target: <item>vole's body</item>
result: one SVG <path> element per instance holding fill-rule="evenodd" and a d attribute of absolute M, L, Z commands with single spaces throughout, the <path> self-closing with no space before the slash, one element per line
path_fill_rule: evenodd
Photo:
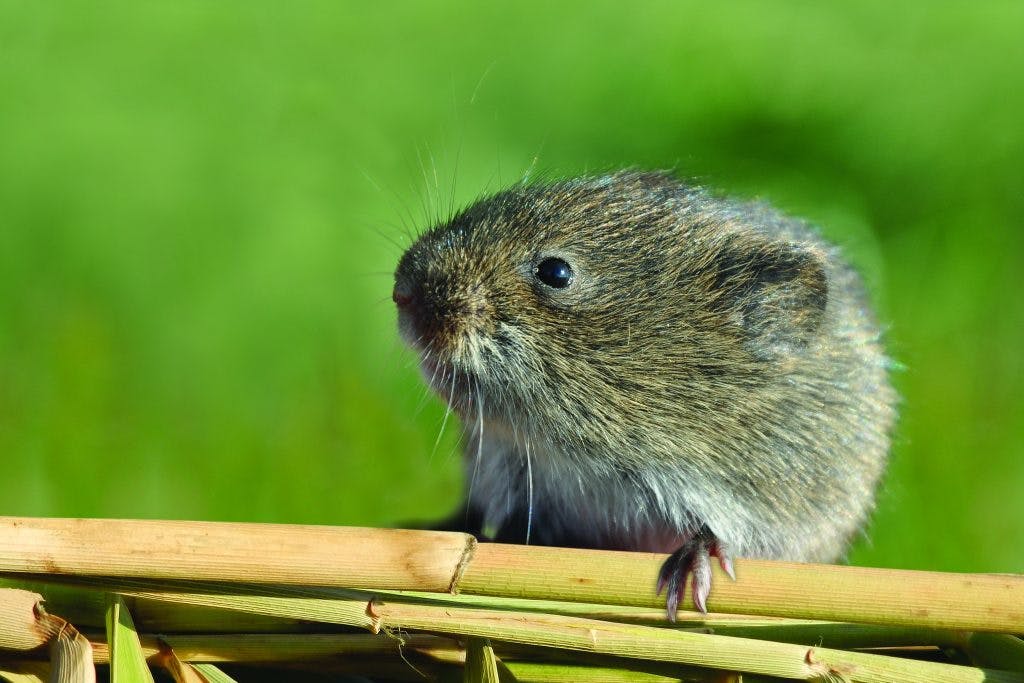
<path fill-rule="evenodd" d="M 868 513 L 886 458 L 895 396 L 885 377 L 887 364 L 857 276 L 811 228 L 764 207 L 716 198 L 661 174 L 621 173 L 602 177 L 515 187 L 478 203 L 423 235 L 403 258 L 397 270 L 395 291 L 404 337 L 422 353 L 424 369 L 435 389 L 460 413 L 464 425 L 470 495 L 469 518 L 494 529 L 501 540 L 548 544 L 670 552 L 704 529 L 740 556 L 823 561 L 836 559 Z M 545 269 L 568 267 L 572 280 L 542 281 Z"/>

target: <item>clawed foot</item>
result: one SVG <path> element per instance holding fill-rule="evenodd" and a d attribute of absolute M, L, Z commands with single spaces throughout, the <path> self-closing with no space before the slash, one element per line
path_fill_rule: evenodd
<path fill-rule="evenodd" d="M 735 575 L 731 559 L 723 543 L 704 525 L 700 530 L 669 557 L 664 563 L 660 571 L 657 586 L 657 595 L 667 588 L 667 615 L 670 621 L 675 622 L 682 591 L 685 587 L 687 575 L 693 573 L 691 592 L 694 604 L 700 612 L 707 613 L 706 604 L 711 585 L 711 575 L 710 556 L 716 556 L 723 571 L 735 581 Z"/>

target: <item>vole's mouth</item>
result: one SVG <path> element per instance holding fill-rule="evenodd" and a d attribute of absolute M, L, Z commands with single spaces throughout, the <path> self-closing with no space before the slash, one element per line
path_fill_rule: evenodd
<path fill-rule="evenodd" d="M 430 388 L 456 411 L 462 413 L 467 413 L 473 406 L 479 390 L 479 384 L 471 374 L 450 362 L 437 358 L 435 354 L 421 353 L 420 364 L 421 373 Z"/>
<path fill-rule="evenodd" d="M 465 330 L 420 314 L 406 299 L 406 295 L 396 289 L 395 299 L 399 306 L 399 327 L 400 335 L 409 347 L 418 354 L 421 374 L 430 388 L 455 411 L 464 415 L 471 414 L 476 415 L 480 393 L 480 380 L 476 373 L 468 368 L 462 357 L 469 342 Z"/>

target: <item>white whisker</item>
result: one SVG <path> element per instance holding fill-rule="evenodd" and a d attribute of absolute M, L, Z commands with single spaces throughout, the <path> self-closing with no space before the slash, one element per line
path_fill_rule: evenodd
<path fill-rule="evenodd" d="M 437 363 L 434 363 L 434 370 L 425 386 L 419 402 L 414 411 L 414 416 L 418 416 L 424 408 L 434 386 L 434 381 L 441 366 Z M 431 361 L 431 346 L 434 344 L 432 339 L 422 351 L 423 355 L 421 361 Z M 416 340 L 418 345 L 419 339 Z"/>
<path fill-rule="evenodd" d="M 446 428 L 447 423 L 452 411 L 451 404 L 454 396 L 456 376 L 453 368 L 451 375 L 451 387 L 442 422 L 440 429 L 430 456 L 429 461 L 432 462 L 441 441 Z M 441 382 L 444 383 L 445 372 L 442 370 Z"/>
<path fill-rule="evenodd" d="M 483 417 L 483 398 L 480 390 L 479 379 L 474 380 L 475 390 L 475 396 L 477 404 L 477 445 L 473 470 L 469 483 L 467 494 L 467 509 L 466 513 L 468 522 L 469 509 L 472 505 L 472 498 L 473 488 L 476 481 L 482 459 L 483 433 L 484 428 Z"/>
<path fill-rule="evenodd" d="M 525 439 L 525 450 L 527 470 L 527 488 L 528 508 L 527 523 L 525 539 L 525 544 L 529 545 L 530 542 L 534 504 L 532 469 L 529 438 Z"/>

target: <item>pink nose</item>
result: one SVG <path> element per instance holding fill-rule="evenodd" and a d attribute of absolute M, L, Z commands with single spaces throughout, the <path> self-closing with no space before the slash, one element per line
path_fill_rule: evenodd
<path fill-rule="evenodd" d="M 400 308 L 408 308 L 412 303 L 413 297 L 405 291 L 396 286 L 393 290 L 392 298 L 395 304 Z"/>

